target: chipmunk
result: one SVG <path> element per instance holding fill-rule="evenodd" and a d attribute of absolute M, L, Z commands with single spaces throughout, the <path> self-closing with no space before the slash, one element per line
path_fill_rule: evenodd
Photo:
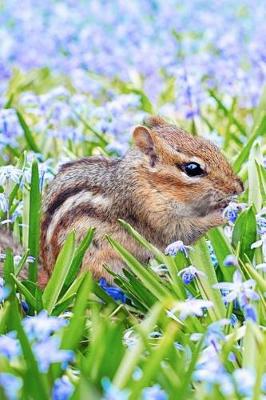
<path fill-rule="evenodd" d="M 115 273 L 121 273 L 125 266 L 119 256 L 110 246 L 104 235 L 109 234 L 124 246 L 144 264 L 152 255 L 140 246 L 118 223 L 118 219 L 123 219 L 129 223 L 150 242 L 162 250 L 170 243 L 181 239 L 188 246 L 210 229 L 224 223 L 223 211 L 232 197 L 243 192 L 243 183 L 234 173 L 230 165 L 215 145 L 200 137 L 195 137 L 167 122 L 160 117 L 150 117 L 144 126 L 137 126 L 133 132 L 133 146 L 122 159 L 110 159 L 98 156 L 80 159 L 62 165 L 58 173 L 50 185 L 44 199 L 41 229 L 41 254 L 43 270 L 40 275 L 40 284 L 44 286 L 52 272 L 56 259 L 68 233 L 75 230 L 77 241 L 82 239 L 89 227 L 95 227 L 96 231 L 93 241 L 83 260 L 82 270 L 89 269 L 95 278 L 105 277 L 109 283 L 112 278 L 103 265 L 109 266 Z"/>

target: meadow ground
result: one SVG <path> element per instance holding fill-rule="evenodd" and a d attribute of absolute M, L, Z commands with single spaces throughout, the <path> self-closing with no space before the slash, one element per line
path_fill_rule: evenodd
<path fill-rule="evenodd" d="M 129 2 L 96 0 L 66 1 L 2 0 L 0 7 L 0 230 L 8 229 L 26 251 L 15 257 L 11 250 L 1 255 L 5 270 L 0 282 L 0 399 L 36 399 L 175 400 L 266 399 L 266 208 L 266 166 L 265 157 L 266 112 L 265 73 L 266 48 L 265 1 L 213 1 L 193 0 L 187 2 L 151 0 Z M 87 273 L 77 275 L 81 260 L 93 237 L 92 228 L 81 244 L 76 244 L 74 234 L 70 234 L 59 256 L 49 283 L 43 291 L 35 284 L 39 247 L 41 195 L 63 161 L 96 154 L 121 157 L 130 145 L 130 130 L 148 114 L 159 114 L 194 134 L 209 138 L 219 146 L 245 184 L 245 192 L 225 210 L 227 225 L 211 231 L 190 249 L 181 243 L 171 243 L 163 254 L 124 222 L 124 227 L 139 243 L 153 252 L 154 258 L 148 266 L 143 266 L 118 243 L 109 239 L 128 267 L 124 277 L 115 276 L 116 286 L 111 287 L 103 280 L 95 283 Z M 28 269 L 28 279 L 23 280 L 18 276 L 22 268 Z"/>

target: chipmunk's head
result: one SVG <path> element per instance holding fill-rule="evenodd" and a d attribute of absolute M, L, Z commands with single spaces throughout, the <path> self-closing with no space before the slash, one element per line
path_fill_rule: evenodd
<path fill-rule="evenodd" d="M 203 138 L 193 136 L 173 125 L 169 124 L 160 117 L 149 117 L 144 126 L 137 126 L 132 134 L 135 145 L 143 156 L 140 166 L 140 172 L 148 182 L 155 196 L 162 196 L 176 208 L 177 214 L 186 217 L 203 217 L 213 212 L 222 211 L 226 207 L 233 196 L 240 194 L 243 190 L 243 185 L 240 179 L 236 176 L 228 162 L 216 146 Z"/>

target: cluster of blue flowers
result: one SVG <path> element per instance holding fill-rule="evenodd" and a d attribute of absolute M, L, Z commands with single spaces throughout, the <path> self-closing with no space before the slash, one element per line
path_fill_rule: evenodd
<path fill-rule="evenodd" d="M 217 86 L 224 92 L 241 97 L 243 103 L 249 106 L 257 102 L 259 92 L 265 79 L 265 48 L 264 44 L 265 30 L 265 15 L 264 2 L 260 0 L 256 2 L 256 8 L 251 0 L 233 2 L 226 0 L 222 2 L 214 1 L 206 3 L 202 0 L 194 0 L 185 4 L 173 0 L 165 2 L 159 0 L 126 2 L 117 0 L 110 2 L 96 0 L 75 2 L 71 0 L 54 2 L 50 0 L 45 2 L 28 0 L 21 9 L 17 0 L 5 2 L 1 10 L 0 22 L 1 28 L 0 74 L 1 90 L 5 88 L 14 66 L 25 70 L 48 66 L 56 73 L 61 73 L 70 77 L 73 84 L 77 89 L 95 95 L 99 93 L 99 80 L 92 78 L 97 75 L 119 79 L 139 86 L 142 78 L 145 91 L 153 101 L 157 101 L 165 86 L 165 77 L 173 78 L 175 82 L 175 93 L 169 102 L 182 114 L 189 118 L 195 116 L 206 99 L 206 89 Z"/>
<path fill-rule="evenodd" d="M 48 316 L 46 312 L 42 311 L 37 315 L 33 317 L 26 317 L 23 321 L 23 326 L 28 338 L 30 342 L 40 370 L 43 373 L 47 372 L 49 368 L 53 363 L 60 363 L 62 370 L 66 370 L 70 362 L 74 359 L 73 351 L 60 349 L 60 337 L 58 334 L 63 327 L 67 325 L 67 320 L 61 317 L 54 317 Z M 22 357 L 22 351 L 15 332 L 11 332 L 0 336 L 0 358 L 6 358 L 11 365 L 15 365 Z M 17 376 L 5 373 L 0 373 L 0 385 L 5 392 L 6 396 L 9 400 L 18 399 L 22 384 L 21 378 Z M 53 400 L 66 400 L 73 391 L 74 387 L 65 375 L 55 381 L 53 392 Z"/>

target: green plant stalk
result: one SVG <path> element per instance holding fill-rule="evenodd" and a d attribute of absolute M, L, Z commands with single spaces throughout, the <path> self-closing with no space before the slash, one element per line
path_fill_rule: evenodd
<path fill-rule="evenodd" d="M 41 199 L 41 195 L 39 187 L 39 177 L 38 164 L 36 160 L 32 164 L 32 172 L 31 181 L 30 198 L 29 221 L 29 228 L 28 247 L 30 250 L 30 256 L 34 257 L 34 262 L 29 264 L 29 271 L 28 276 L 30 281 L 36 282 L 38 274 L 38 259 L 39 253 L 40 231 L 40 219 Z"/>

